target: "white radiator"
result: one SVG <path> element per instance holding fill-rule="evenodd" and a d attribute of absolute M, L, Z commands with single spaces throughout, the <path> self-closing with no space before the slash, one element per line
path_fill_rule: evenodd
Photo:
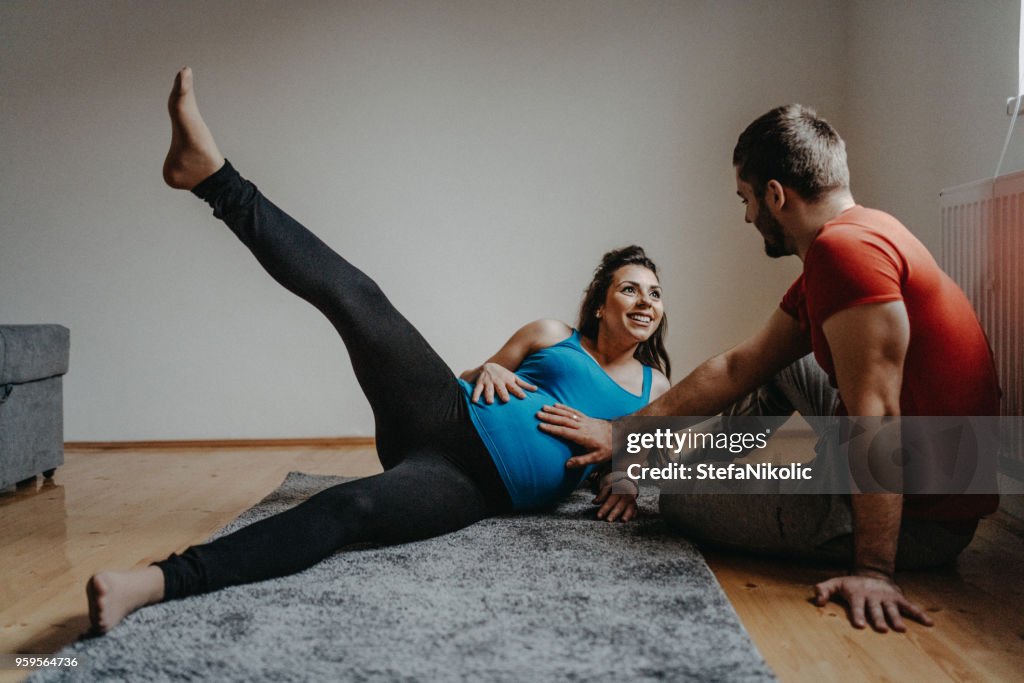
<path fill-rule="evenodd" d="M 959 186 L 941 191 L 942 234 L 940 265 L 962 288 L 973 305 L 992 346 L 1003 395 L 1000 414 L 1008 416 L 1024 416 L 1024 171 Z M 1024 420 L 1010 420 L 1000 467 L 1004 473 L 1018 480 L 1024 480 L 1024 434 L 1019 426 Z"/>

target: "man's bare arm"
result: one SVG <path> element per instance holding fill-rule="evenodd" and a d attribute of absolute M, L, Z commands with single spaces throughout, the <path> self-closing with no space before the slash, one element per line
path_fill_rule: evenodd
<path fill-rule="evenodd" d="M 899 416 L 904 361 L 910 337 L 909 322 L 904 304 L 899 301 L 858 306 L 839 312 L 825 321 L 823 328 L 832 353 L 838 388 L 849 415 L 869 417 Z M 833 596 L 841 597 L 850 607 L 850 618 L 855 627 L 862 628 L 869 623 L 879 632 L 886 632 L 890 626 L 897 631 L 906 631 L 901 612 L 929 626 L 932 622 L 920 609 L 905 598 L 893 579 L 902 508 L 902 496 L 898 494 L 853 494 L 852 501 L 854 536 L 854 561 L 850 576 L 834 578 L 816 585 L 818 605 L 823 605 Z"/>
<path fill-rule="evenodd" d="M 712 416 L 764 383 L 780 370 L 809 352 L 809 339 L 800 329 L 797 321 L 777 308 L 765 325 L 754 336 L 735 347 L 706 361 L 658 399 L 635 414 L 643 416 Z M 540 427 L 543 431 L 576 443 L 587 449 L 585 454 L 567 460 L 567 467 L 580 467 L 610 459 L 613 452 L 610 422 L 588 418 L 567 406 L 556 405 L 544 408 L 537 416 L 542 421 Z"/>
<path fill-rule="evenodd" d="M 735 347 L 704 362 L 660 398 L 639 411 L 636 415 L 657 416 L 713 416 L 763 384 L 779 371 L 809 352 L 809 339 L 800 329 L 797 321 L 780 309 L 776 309 L 763 327 L 751 337 Z"/>

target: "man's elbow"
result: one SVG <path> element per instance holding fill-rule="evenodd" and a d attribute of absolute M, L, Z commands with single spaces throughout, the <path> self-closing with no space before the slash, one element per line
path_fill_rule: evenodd
<path fill-rule="evenodd" d="M 739 396 L 749 393 L 769 380 L 772 374 L 771 369 L 767 368 L 763 358 L 751 353 L 736 348 L 719 355 L 715 359 L 720 365 L 721 371 L 729 386 L 732 394 Z"/>
<path fill-rule="evenodd" d="M 888 392 L 882 393 L 869 391 L 865 392 L 853 392 L 849 395 L 845 394 L 840 386 L 839 392 L 850 416 L 873 417 L 897 417 L 901 415 L 899 393 Z"/>

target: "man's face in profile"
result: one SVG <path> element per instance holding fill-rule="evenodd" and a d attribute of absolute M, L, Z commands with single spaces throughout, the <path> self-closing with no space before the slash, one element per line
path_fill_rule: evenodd
<path fill-rule="evenodd" d="M 754 224 L 764 240 L 765 253 L 772 258 L 778 258 L 796 253 L 787 244 L 783 226 L 769 211 L 762 197 L 758 198 L 751 184 L 743 180 L 739 177 L 737 168 L 737 192 L 745 207 L 745 222 Z"/>

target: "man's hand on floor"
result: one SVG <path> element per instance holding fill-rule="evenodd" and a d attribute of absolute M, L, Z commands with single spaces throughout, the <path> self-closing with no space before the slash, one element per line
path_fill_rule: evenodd
<path fill-rule="evenodd" d="M 905 615 L 927 626 L 932 626 L 933 622 L 921 608 L 907 600 L 897 585 L 891 579 L 878 575 L 855 575 L 832 578 L 816 585 L 815 605 L 822 607 L 831 599 L 840 599 L 846 603 L 850 610 L 849 619 L 855 628 L 864 628 L 869 622 L 876 631 L 882 633 L 888 632 L 890 625 L 893 630 L 903 633 L 907 630 L 901 615 Z"/>

